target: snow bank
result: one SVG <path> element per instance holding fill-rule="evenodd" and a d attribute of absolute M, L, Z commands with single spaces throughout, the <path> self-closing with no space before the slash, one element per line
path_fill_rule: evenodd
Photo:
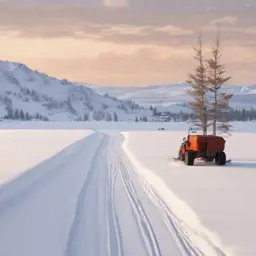
<path fill-rule="evenodd" d="M 216 251 L 212 247 L 211 242 L 216 247 L 217 247 L 224 252 L 223 246 L 218 236 L 211 232 L 201 225 L 200 220 L 196 213 L 184 202 L 177 197 L 170 189 L 165 182 L 152 171 L 143 166 L 134 155 L 128 146 L 129 142 L 129 133 L 123 132 L 125 139 L 123 146 L 124 149 L 131 162 L 136 166 L 136 169 L 139 175 L 143 177 L 153 188 L 158 194 L 165 202 L 180 221 L 180 225 L 190 234 L 190 238 L 193 243 L 206 255 L 216 255 Z"/>
<path fill-rule="evenodd" d="M 79 130 L 75 131 L 65 130 L 0 130 L 0 153 L 1 157 L 0 166 L 0 184 L 8 181 L 23 172 L 54 155 L 60 152 L 64 148 L 73 143 L 91 134 L 93 132 L 89 131 Z"/>

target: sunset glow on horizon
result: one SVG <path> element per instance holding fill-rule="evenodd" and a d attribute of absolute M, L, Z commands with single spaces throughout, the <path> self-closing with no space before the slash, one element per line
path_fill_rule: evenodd
<path fill-rule="evenodd" d="M 256 5 L 253 1 L 225 0 L 213 5 L 210 0 L 199 0 L 192 6 L 188 0 L 161 0 L 157 1 L 149 0 L 84 0 L 44 1 L 44 4 L 34 1 L 11 0 L 5 1 L 1 0 L 0 5 L 0 59 L 24 63 L 30 67 L 60 78 L 66 78 L 73 81 L 105 85 L 131 86 L 184 82 L 194 67 L 193 46 L 196 42 L 199 32 L 202 30 L 207 57 L 215 36 L 217 23 L 220 27 L 223 52 L 222 60 L 227 67 L 228 75 L 232 76 L 231 84 L 255 84 L 256 50 Z"/>

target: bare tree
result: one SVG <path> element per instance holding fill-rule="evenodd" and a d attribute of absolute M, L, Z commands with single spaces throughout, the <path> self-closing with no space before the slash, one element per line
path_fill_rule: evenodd
<path fill-rule="evenodd" d="M 222 131 L 226 132 L 230 130 L 230 126 L 227 121 L 223 112 L 227 111 L 229 108 L 228 100 L 234 95 L 230 94 L 222 93 L 221 89 L 224 83 L 225 83 L 231 79 L 231 77 L 224 76 L 226 69 L 224 65 L 220 63 L 221 56 L 220 35 L 218 30 L 216 41 L 212 47 L 212 57 L 207 60 L 208 72 L 209 91 L 213 93 L 213 99 L 211 103 L 210 112 L 212 119 L 213 130 L 213 134 L 216 135 L 218 127 Z"/>
<path fill-rule="evenodd" d="M 206 71 L 204 56 L 203 51 L 203 47 L 202 36 L 200 35 L 198 39 L 198 45 L 194 47 L 195 54 L 194 58 L 198 64 L 193 74 L 190 74 L 187 82 L 188 82 L 191 88 L 187 93 L 195 100 L 188 103 L 188 107 L 191 108 L 195 116 L 194 125 L 202 129 L 204 135 L 207 135 L 207 128 L 210 126 L 208 118 L 208 101 L 207 96 L 208 88 L 207 69 Z"/>

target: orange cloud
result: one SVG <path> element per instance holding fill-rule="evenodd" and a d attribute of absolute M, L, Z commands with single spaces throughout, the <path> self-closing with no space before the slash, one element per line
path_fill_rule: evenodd
<path fill-rule="evenodd" d="M 141 1 L 130 0 L 128 5 L 126 1 L 120 2 L 105 2 L 106 6 L 126 7 L 124 8 L 111 8 L 74 5 L 50 6 L 52 5 L 36 6 L 0 5 L 0 58 L 23 62 L 33 67 L 59 77 L 66 78 L 76 81 L 87 81 L 91 83 L 129 85 L 140 85 L 144 84 L 178 82 L 186 80 L 188 74 L 194 66 L 192 45 L 196 42 L 197 32 L 203 29 L 207 52 L 214 38 L 217 24 L 221 23 L 223 54 L 223 61 L 229 69 L 229 73 L 233 78 L 232 83 L 254 83 L 255 71 L 251 68 L 256 65 L 256 35 L 255 31 L 256 23 L 256 16 L 252 13 L 241 13 L 234 15 L 219 13 L 200 13 L 171 14 L 169 1 L 162 1 L 166 8 L 155 5 L 156 1 L 148 0 L 151 7 L 147 5 L 144 10 L 140 5 Z"/>

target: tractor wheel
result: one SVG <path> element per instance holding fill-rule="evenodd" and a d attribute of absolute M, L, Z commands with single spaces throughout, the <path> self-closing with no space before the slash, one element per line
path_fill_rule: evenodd
<path fill-rule="evenodd" d="M 225 165 L 226 163 L 226 156 L 225 152 L 220 152 L 216 154 L 215 160 L 215 164 L 220 166 L 221 165 Z"/>
<path fill-rule="evenodd" d="M 185 159 L 185 157 L 183 153 L 181 152 L 183 151 L 179 151 L 179 159 L 180 161 L 184 161 Z"/>
<path fill-rule="evenodd" d="M 185 161 L 186 165 L 191 166 L 195 165 L 194 164 L 194 158 L 195 160 L 194 153 L 189 151 L 185 153 Z"/>

